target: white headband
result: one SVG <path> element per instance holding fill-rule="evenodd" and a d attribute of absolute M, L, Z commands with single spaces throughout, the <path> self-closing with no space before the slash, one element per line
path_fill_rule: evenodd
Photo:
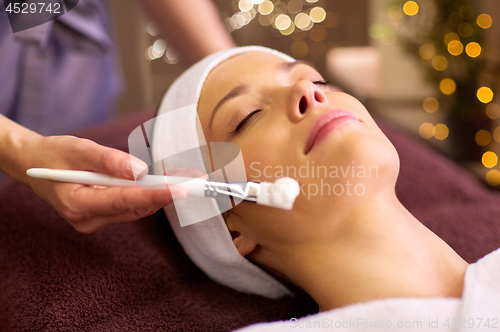
<path fill-rule="evenodd" d="M 293 294 L 273 277 L 240 255 L 233 242 L 217 203 L 212 199 L 188 197 L 164 208 L 171 226 L 178 240 L 191 260 L 212 279 L 219 283 L 245 293 L 255 294 L 271 298 L 277 298 Z M 188 166 L 180 165 L 182 167 L 197 168 L 206 171 L 200 147 L 206 145 L 199 121 L 197 114 L 197 108 L 202 88 L 209 73 L 218 65 L 224 61 L 239 54 L 250 52 L 261 52 L 273 54 L 291 62 L 296 60 L 280 52 L 260 46 L 249 46 L 225 50 L 208 56 L 185 71 L 170 87 L 162 101 L 157 115 L 168 117 L 153 123 L 152 155 L 154 161 L 163 160 L 165 169 L 169 170 L 180 166 L 172 164 L 167 157 L 195 148 L 199 151 Z M 180 217 L 184 220 L 205 220 L 181 228 L 179 221 Z M 159 163 L 154 163 L 153 168 L 154 174 L 163 174 L 164 170 Z M 204 216 L 210 216 L 207 220 Z"/>

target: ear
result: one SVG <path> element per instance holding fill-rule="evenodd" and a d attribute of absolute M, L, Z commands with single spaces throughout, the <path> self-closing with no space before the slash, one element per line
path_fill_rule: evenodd
<path fill-rule="evenodd" d="M 239 233 L 238 234 L 233 240 L 234 243 L 237 248 L 240 255 L 245 256 L 253 251 L 257 247 L 257 243 L 253 240 L 246 236 Z M 238 232 L 231 232 L 232 234 Z"/>
<path fill-rule="evenodd" d="M 257 247 L 257 243 L 252 239 L 236 230 L 236 228 L 233 223 L 232 216 L 228 214 L 225 218 L 226 224 L 230 233 L 234 243 L 240 255 L 245 256 L 253 251 Z"/>

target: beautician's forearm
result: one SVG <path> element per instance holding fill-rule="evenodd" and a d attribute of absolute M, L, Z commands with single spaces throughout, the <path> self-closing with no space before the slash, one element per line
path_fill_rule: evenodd
<path fill-rule="evenodd" d="M 42 136 L 14 122 L 2 115 L 0 115 L 0 169 L 7 174 L 23 184 L 28 185 L 27 177 L 25 173 L 28 167 L 27 158 L 27 151 L 30 143 L 42 137 Z"/>
<path fill-rule="evenodd" d="M 214 4 L 209 0 L 142 0 L 146 6 L 150 14 L 160 26 L 165 34 L 168 41 L 172 42 L 176 48 L 187 61 L 193 63 L 212 53 L 228 48 L 236 46 L 220 19 L 218 12 Z"/>

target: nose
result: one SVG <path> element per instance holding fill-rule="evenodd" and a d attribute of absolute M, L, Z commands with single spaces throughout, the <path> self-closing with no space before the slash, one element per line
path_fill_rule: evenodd
<path fill-rule="evenodd" d="M 289 111 L 289 115 L 294 122 L 302 120 L 310 111 L 316 107 L 321 106 L 328 105 L 328 100 L 326 94 L 316 85 L 313 82 L 305 80 L 300 80 L 293 85 L 291 90 L 290 99 Z"/>

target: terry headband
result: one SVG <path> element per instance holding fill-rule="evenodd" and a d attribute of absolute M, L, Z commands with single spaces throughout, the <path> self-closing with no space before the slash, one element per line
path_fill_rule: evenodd
<path fill-rule="evenodd" d="M 272 276 L 240 255 L 233 242 L 232 238 L 223 218 L 219 206 L 215 200 L 188 196 L 185 200 L 174 200 L 174 203 L 164 208 L 165 212 L 176 237 L 191 260 L 212 279 L 221 284 L 242 292 L 260 295 L 271 298 L 277 298 L 293 294 Z M 153 164 L 154 174 L 162 174 L 167 170 L 179 167 L 200 169 L 210 173 L 204 163 L 202 147 L 207 145 L 197 114 L 197 109 L 200 96 L 206 78 L 215 67 L 226 60 L 239 54 L 251 52 L 261 52 L 273 54 L 289 62 L 295 61 L 293 58 L 274 50 L 258 46 L 247 46 L 220 51 L 205 58 L 191 67 L 175 80 L 165 95 L 158 110 L 157 119 L 153 124 L 152 151 L 153 160 L 162 162 Z M 193 149 L 197 153 L 191 154 L 188 161 L 184 160 L 182 165 L 176 165 L 176 158 L 166 158 Z M 193 224 L 182 227 L 179 220 L 193 220 Z"/>

